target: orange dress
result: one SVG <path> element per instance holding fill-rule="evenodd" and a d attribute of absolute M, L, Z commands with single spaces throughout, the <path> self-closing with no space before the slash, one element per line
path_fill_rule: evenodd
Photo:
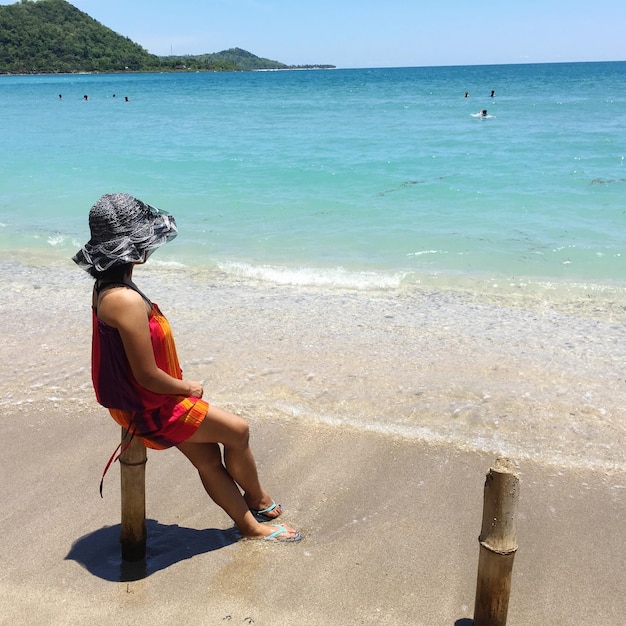
<path fill-rule="evenodd" d="M 108 409 L 114 420 L 119 424 L 141 438 L 146 446 L 155 449 L 164 449 L 185 441 L 195 432 L 204 419 L 209 407 L 207 402 L 199 398 L 154 393 L 139 385 L 132 373 L 118 330 L 99 320 L 94 309 L 93 314 L 92 354 L 92 380 L 98 402 Z M 152 308 L 149 317 L 150 334 L 157 366 L 173 377 L 182 379 L 182 374 L 170 325 L 155 303 L 150 303 Z"/>

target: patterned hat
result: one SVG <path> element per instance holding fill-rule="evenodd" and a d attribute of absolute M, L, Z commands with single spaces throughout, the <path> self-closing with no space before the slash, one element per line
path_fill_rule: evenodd
<path fill-rule="evenodd" d="M 177 230 L 174 218 L 166 212 L 150 206 L 128 194 L 117 193 L 103 195 L 90 210 L 89 219 L 91 238 L 72 258 L 81 267 L 87 271 L 94 268 L 98 271 L 105 271 L 112 267 L 128 263 L 143 263 L 153 250 L 177 236 Z"/>

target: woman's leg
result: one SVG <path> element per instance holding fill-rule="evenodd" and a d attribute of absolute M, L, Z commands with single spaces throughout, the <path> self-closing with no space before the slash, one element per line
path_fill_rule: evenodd
<path fill-rule="evenodd" d="M 272 505 L 273 500 L 262 487 L 259 479 L 255 461 L 249 446 L 249 427 L 247 422 L 241 418 L 216 407 L 210 406 L 205 418 L 196 432 L 185 442 L 190 443 L 221 443 L 224 447 L 224 463 L 229 474 L 244 491 L 244 496 L 249 508 L 260 510 L 264 509 Z M 273 518 L 280 516 L 281 510 L 278 506 L 268 515 Z"/>
<path fill-rule="evenodd" d="M 274 531 L 276 527 L 260 525 L 251 512 L 249 508 L 262 509 L 272 505 L 272 499 L 261 487 L 254 459 L 249 446 L 249 430 L 247 421 L 211 405 L 203 422 L 194 435 L 177 446 L 198 470 L 205 489 L 211 498 L 228 513 L 245 537 L 267 536 Z M 277 507 L 270 513 L 271 517 L 278 517 L 282 511 Z M 223 464 L 218 443 L 224 445 L 224 466 Z M 288 535 L 293 537 L 297 532 L 288 528 Z M 237 485 L 245 491 L 242 496 Z"/>

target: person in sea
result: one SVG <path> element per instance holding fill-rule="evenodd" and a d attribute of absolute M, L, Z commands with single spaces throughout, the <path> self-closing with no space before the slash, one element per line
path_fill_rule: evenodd
<path fill-rule="evenodd" d="M 302 539 L 301 533 L 287 525 L 274 523 L 283 511 L 261 486 L 255 461 L 249 445 L 249 425 L 244 419 L 213 406 L 203 399 L 204 391 L 201 382 L 183 379 L 170 326 L 158 306 L 139 290 L 133 279 L 134 268 L 144 263 L 157 248 L 178 235 L 174 217 L 128 194 L 104 194 L 89 211 L 91 238 L 72 259 L 95 279 L 92 300 L 92 380 L 98 402 L 108 409 L 113 419 L 127 431 L 127 438 L 138 435 L 150 449 L 164 449 L 176 446 L 196 468 L 206 492 L 231 518 L 244 538 L 292 542 Z"/>

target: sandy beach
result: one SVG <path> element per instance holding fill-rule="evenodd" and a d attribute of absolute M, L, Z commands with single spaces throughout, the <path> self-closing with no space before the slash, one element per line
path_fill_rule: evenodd
<path fill-rule="evenodd" d="M 535 334 L 521 347 L 508 340 L 484 342 L 481 350 L 466 331 L 464 344 L 441 334 L 436 358 L 388 372 L 394 351 L 377 344 L 378 358 L 364 365 L 358 331 L 374 321 L 354 317 L 352 334 L 329 322 L 324 336 L 313 321 L 308 332 L 318 332 L 316 361 L 309 343 L 298 345 L 292 338 L 303 329 L 295 316 L 276 316 L 277 307 L 304 296 L 276 289 L 263 295 L 237 286 L 204 285 L 216 297 L 213 306 L 177 306 L 178 286 L 158 295 L 175 328 L 183 365 L 190 377 L 206 375 L 209 399 L 250 419 L 253 446 L 265 486 L 285 508 L 285 521 L 302 529 L 306 540 L 293 546 L 235 541 L 227 516 L 207 499 L 192 468 L 177 451 L 149 452 L 147 471 L 148 558 L 144 564 L 122 564 L 119 549 L 119 466 L 112 467 L 100 499 L 97 486 L 106 460 L 116 445 L 120 432 L 93 397 L 89 377 L 88 283 L 79 274 L 30 266 L 6 268 L 0 283 L 0 322 L 5 332 L 0 381 L 0 443 L 3 461 L 1 494 L 2 567 L 0 575 L 0 624 L 279 624 L 310 625 L 368 624 L 469 625 L 473 612 L 484 477 L 499 452 L 517 452 L 508 442 L 525 433 L 505 430 L 481 448 L 478 435 L 463 446 L 448 434 L 437 439 L 411 430 L 416 402 L 439 412 L 446 388 L 467 406 L 468 370 L 483 381 L 473 394 L 491 386 L 493 412 L 543 411 L 559 425 L 577 401 L 576 390 L 549 395 L 546 373 L 558 365 L 561 388 L 577 380 L 560 356 L 560 336 L 556 334 L 549 365 L 537 361 L 536 345 L 554 322 L 555 311 L 536 316 Z M 615 330 L 609 346 L 624 332 L 622 320 L 595 317 L 587 311 L 571 323 L 582 338 L 573 351 L 585 355 L 585 391 L 600 391 L 604 379 L 606 395 L 579 406 L 584 434 L 553 435 L 554 457 L 541 453 L 547 426 L 537 419 L 526 426 L 542 435 L 527 441 L 532 453 L 517 459 L 521 480 L 516 554 L 508 622 L 511 626 L 621 624 L 626 616 L 624 541 L 623 390 L 605 375 L 621 356 L 620 348 L 597 349 L 604 323 Z M 519 404 L 493 390 L 506 387 L 505 364 L 490 378 L 482 373 L 483 364 L 500 360 L 506 345 L 520 356 L 516 367 L 528 374 L 516 390 Z M 340 411 L 342 399 L 356 416 L 387 387 L 388 394 L 372 412 L 397 412 L 406 418 L 387 428 L 374 428 L 369 420 L 349 422 Z M 472 428 L 486 435 L 492 413 L 475 409 L 458 412 L 457 440 Z M 424 373 L 410 403 L 388 381 L 414 375 L 414 368 Z M 591 423 L 600 414 L 616 448 L 596 440 Z M 299 386 L 303 401 L 295 412 L 291 380 L 299 376 L 321 389 Z M 544 378 L 543 392 L 522 403 L 520 389 Z M 342 307 L 348 315 L 361 310 L 357 295 L 345 294 Z M 381 331 L 391 337 L 403 319 L 398 310 Z M 332 420 L 306 414 L 318 401 Z M 430 396 L 426 392 L 445 371 L 449 375 Z M 499 312 L 502 321 L 515 314 L 516 306 Z M 588 324 L 599 331 L 584 344 Z M 467 363 L 450 364 L 468 349 Z M 326 354 L 329 345 L 337 346 L 333 358 Z M 211 336 L 211 349 L 198 347 Z"/>
<path fill-rule="evenodd" d="M 117 430 L 93 413 L 79 411 L 70 424 L 64 409 L 28 415 L 20 425 L 2 416 L 2 441 L 4 465 L 2 531 L 2 624 L 217 624 L 230 623 L 331 625 L 336 624 L 468 624 L 473 611 L 484 476 L 492 458 L 327 427 L 307 428 L 291 423 L 260 421 L 253 423 L 254 445 L 266 484 L 285 506 L 285 519 L 301 528 L 307 537 L 298 545 L 275 545 L 233 541 L 227 517 L 204 497 L 193 472 L 177 452 L 150 453 L 147 471 L 148 560 L 145 566 L 122 566 L 119 549 L 119 470 L 116 466 L 106 481 L 104 501 L 97 496 L 97 483 L 102 467 L 101 450 L 114 445 Z M 623 523 L 625 512 L 623 497 L 625 478 L 525 464 L 522 468 L 518 539 L 508 622 L 513 625 L 620 624 L 626 612 Z"/>

